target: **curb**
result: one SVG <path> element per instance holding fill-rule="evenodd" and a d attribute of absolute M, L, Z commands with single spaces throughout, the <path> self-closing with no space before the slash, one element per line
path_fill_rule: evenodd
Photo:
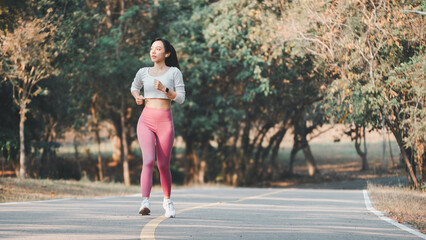
<path fill-rule="evenodd" d="M 369 192 L 365 189 L 363 192 L 366 208 L 377 216 L 382 220 L 387 222 L 401 229 L 419 237 L 426 240 L 426 235 L 422 233 L 415 229 L 409 227 L 405 225 L 399 223 L 385 216 L 385 214 L 380 211 L 378 211 L 372 207 L 372 206 L 368 193 Z"/>

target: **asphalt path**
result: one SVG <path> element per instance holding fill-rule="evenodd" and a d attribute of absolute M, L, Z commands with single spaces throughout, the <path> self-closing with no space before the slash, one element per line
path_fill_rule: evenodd
<path fill-rule="evenodd" d="M 138 214 L 141 199 L 140 194 L 127 196 L 86 199 L 67 199 L 33 202 L 0 204 L 0 239 L 166 239 L 305 239 L 338 240 L 353 239 L 359 240 L 368 239 L 384 239 L 388 240 L 399 239 L 426 239 L 426 236 L 405 226 L 390 221 L 370 207 L 367 192 L 362 190 L 279 188 L 264 189 L 260 188 L 234 188 L 193 188 L 173 190 L 172 196 L 177 212 L 177 218 L 163 218 L 162 199 L 162 192 L 154 192 L 151 196 L 151 216 L 142 216 Z"/>

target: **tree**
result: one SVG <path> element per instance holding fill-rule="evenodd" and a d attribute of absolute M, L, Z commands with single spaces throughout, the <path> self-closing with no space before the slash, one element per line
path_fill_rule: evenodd
<path fill-rule="evenodd" d="M 325 79 L 321 74 L 314 73 L 312 62 L 308 56 L 301 57 L 289 54 L 291 47 L 279 41 L 279 36 L 275 34 L 279 26 L 278 17 L 280 12 L 274 4 L 240 0 L 209 3 L 205 1 L 181 1 L 179 5 L 183 13 L 176 17 L 169 13 L 168 18 L 177 19 L 170 27 L 170 35 L 181 53 L 182 66 L 188 92 L 186 102 L 174 111 L 177 125 L 177 133 L 182 136 L 186 144 L 185 160 L 186 182 L 203 182 L 203 180 L 222 180 L 232 185 L 254 184 L 253 179 L 266 180 L 279 178 L 281 169 L 278 157 L 279 146 L 290 125 L 292 116 L 303 107 L 305 109 L 320 99 L 317 91 Z M 217 146 L 212 145 L 212 141 L 217 142 Z"/>
<path fill-rule="evenodd" d="M 217 171 L 217 160 L 208 156 L 212 148 L 209 141 L 213 139 L 214 128 L 219 124 L 218 105 L 218 100 L 221 96 L 218 94 L 219 88 L 214 87 L 215 78 L 213 77 L 221 71 L 216 63 L 217 59 L 212 53 L 206 43 L 203 33 L 205 27 L 205 19 L 208 15 L 210 11 L 209 5 L 207 1 L 180 1 L 178 14 L 174 15 L 168 14 L 169 18 L 164 22 L 159 23 L 167 25 L 170 21 L 169 29 L 164 32 L 169 36 L 179 55 L 181 69 L 184 77 L 186 93 L 186 100 L 183 105 L 172 105 L 174 116 L 174 122 L 177 136 L 182 136 L 185 143 L 185 184 L 202 183 L 207 180 L 215 180 Z M 161 15 L 161 9 L 166 10 L 171 8 L 165 4 L 158 10 Z"/>
<path fill-rule="evenodd" d="M 402 154 L 408 166 L 411 166 L 407 163 L 418 166 L 420 171 L 420 179 L 423 184 L 426 182 L 426 165 L 425 156 L 426 126 L 426 83 L 425 79 L 426 61 L 426 56 L 422 47 L 418 55 L 413 56 L 409 62 L 403 63 L 388 73 L 389 78 L 386 80 L 383 94 L 384 99 L 388 100 L 388 104 L 384 106 L 383 112 L 388 116 L 385 120 L 390 129 L 396 138 L 399 146 L 406 150 Z M 415 184 L 416 177 L 413 181 Z"/>
<path fill-rule="evenodd" d="M 371 122 L 373 122 L 377 114 L 377 109 L 373 109 L 371 100 L 375 98 L 362 84 L 363 81 L 357 80 L 349 83 L 345 82 L 344 86 L 339 85 L 344 81 L 335 81 L 330 85 L 330 89 L 340 89 L 340 91 L 329 91 L 326 97 L 323 105 L 326 113 L 326 116 L 331 122 L 345 124 L 348 128 L 343 132 L 349 136 L 354 143 L 357 154 L 361 157 L 361 170 L 368 170 L 369 166 L 367 156 L 367 149 L 366 128 L 371 127 Z M 361 143 L 363 143 L 363 151 L 361 147 Z"/>
<path fill-rule="evenodd" d="M 235 185 L 252 184 L 257 175 L 263 176 L 263 154 L 263 140 L 266 140 L 267 133 L 275 126 L 277 113 L 270 114 L 268 105 L 262 104 L 267 98 L 262 97 L 271 94 L 269 78 L 272 74 L 267 72 L 268 61 L 273 58 L 270 53 L 273 43 L 267 39 L 274 30 L 273 25 L 269 25 L 268 19 L 273 22 L 273 16 L 262 3 L 247 1 L 237 0 L 233 1 L 221 1 L 213 4 L 202 14 L 197 13 L 193 15 L 198 18 L 200 23 L 205 24 L 202 31 L 201 40 L 206 43 L 205 53 L 209 56 L 208 61 L 199 60 L 199 64 L 208 65 L 212 72 L 203 71 L 207 75 L 199 74 L 206 79 L 201 79 L 199 87 L 211 86 L 212 99 L 207 102 L 212 105 L 209 115 L 213 118 L 203 117 L 216 122 L 217 127 L 212 129 L 214 138 L 218 143 L 216 158 L 221 160 L 221 177 L 225 182 Z M 204 107 L 200 100 L 198 105 L 200 110 Z M 200 39 L 196 34 L 194 39 Z"/>
<path fill-rule="evenodd" d="M 125 185 L 130 185 L 130 175 L 128 159 L 130 144 L 132 141 L 129 136 L 131 136 L 130 127 L 135 117 L 131 110 L 136 108 L 133 100 L 129 94 L 130 85 L 135 73 L 140 66 L 140 61 L 137 60 L 140 46 L 145 44 L 146 41 L 144 33 L 141 28 L 146 27 L 144 24 L 149 24 L 151 20 L 148 13 L 149 9 L 144 2 L 127 3 L 123 0 L 107 3 L 102 11 L 106 11 L 106 24 L 100 28 L 104 34 L 98 38 L 94 56 L 104 61 L 95 61 L 92 66 L 98 69 L 102 67 L 106 70 L 103 72 L 95 72 L 95 78 L 98 82 L 99 86 L 105 87 L 103 98 L 105 99 L 104 105 L 109 113 L 109 119 L 111 119 L 115 127 L 117 136 L 120 138 L 121 148 L 121 159 L 123 166 L 123 177 Z M 101 83 L 104 78 L 109 79 L 107 83 Z M 132 103 L 134 108 L 129 107 Z"/>
<path fill-rule="evenodd" d="M 301 107 L 306 108 L 319 99 L 317 90 L 324 78 L 313 72 L 311 61 L 289 54 L 291 47 L 280 42 L 276 32 L 279 27 L 278 20 L 279 11 L 273 4 L 239 0 L 223 1 L 202 5 L 192 15 L 190 19 L 183 18 L 177 22 L 179 32 L 172 31 L 172 36 L 179 36 L 178 40 L 183 59 L 184 75 L 188 76 L 187 86 L 189 90 L 187 101 L 181 110 L 179 105 L 178 117 L 186 117 L 185 121 L 176 121 L 181 124 L 178 128 L 186 143 L 186 164 L 187 182 L 197 181 L 203 174 L 202 170 L 207 164 L 208 175 L 234 185 L 253 184 L 253 179 L 265 180 L 279 177 L 280 164 L 277 158 L 280 144 L 289 127 L 290 119 Z M 210 140 L 216 141 L 218 146 L 212 146 Z"/>
<path fill-rule="evenodd" d="M 114 139 L 118 139 L 118 144 L 114 144 L 114 148 L 113 160 L 123 164 L 123 180 L 128 186 L 131 180 L 128 159 L 130 148 L 130 144 L 135 138 L 135 134 L 130 131 L 138 116 L 132 112 L 138 112 L 138 108 L 129 94 L 130 85 L 134 75 L 141 66 L 141 46 L 145 46 L 148 41 L 146 35 L 151 32 L 152 18 L 150 2 L 142 1 L 127 2 L 118 1 L 92 1 L 88 3 L 79 1 L 73 3 L 52 1 L 47 3 L 48 6 L 58 6 L 54 9 L 65 9 L 68 15 L 64 18 L 58 11 L 58 18 L 62 21 L 63 38 L 66 39 L 64 51 L 61 55 L 63 61 L 70 62 L 62 67 L 65 76 L 72 84 L 70 91 L 73 96 L 74 106 L 72 110 L 76 115 L 81 116 L 91 127 L 98 145 L 98 176 L 101 181 L 103 174 L 102 167 L 103 163 L 99 149 L 100 142 L 99 133 L 99 124 L 103 121 L 108 121 L 112 123 L 115 129 L 114 134 Z"/>
<path fill-rule="evenodd" d="M 51 64 L 54 57 L 54 45 L 52 36 L 55 30 L 53 26 L 47 23 L 45 19 L 36 19 L 29 20 L 19 19 L 19 26 L 11 33 L 2 32 L 0 36 L 1 40 L 1 71 L 7 81 L 12 84 L 13 97 L 15 104 L 19 106 L 19 110 L 20 120 L 19 124 L 20 146 L 20 178 L 26 178 L 26 168 L 24 125 L 26 118 L 26 114 L 29 110 L 27 106 L 31 101 L 32 97 L 36 96 L 44 91 L 39 86 L 39 82 L 48 78 L 54 73 L 54 69 Z"/>
<path fill-rule="evenodd" d="M 399 65 L 407 61 L 419 51 L 418 47 L 424 45 L 423 31 L 424 21 L 420 16 L 407 16 L 400 10 L 406 8 L 417 8 L 422 6 L 420 1 L 408 1 L 403 3 L 382 0 L 378 1 L 357 0 L 349 1 L 322 1 L 300 0 L 297 7 L 288 13 L 282 22 L 292 25 L 292 34 L 283 35 L 284 38 L 292 38 L 305 44 L 305 49 L 320 58 L 340 75 L 328 90 L 330 98 L 335 98 L 342 103 L 342 113 L 347 113 L 353 111 L 352 106 L 356 105 L 368 110 L 366 115 L 354 114 L 340 114 L 337 119 L 344 120 L 349 116 L 359 117 L 375 129 L 380 129 L 382 120 L 386 121 L 386 126 L 392 131 L 397 141 L 402 153 L 409 177 L 415 186 L 420 187 L 415 172 L 415 164 L 410 162 L 412 152 L 416 147 L 409 147 L 405 144 L 408 132 L 404 125 L 403 111 L 396 102 L 400 101 L 417 102 L 415 95 L 405 95 L 406 91 L 411 92 L 411 85 L 405 85 L 399 92 L 406 99 L 399 99 L 395 97 L 398 93 L 389 89 L 387 82 L 389 73 Z M 410 106 L 416 109 L 421 109 L 421 104 Z M 359 95 L 363 98 L 353 97 Z M 350 121 L 356 121 L 353 117 Z M 409 117 L 418 116 L 414 114 Z"/>

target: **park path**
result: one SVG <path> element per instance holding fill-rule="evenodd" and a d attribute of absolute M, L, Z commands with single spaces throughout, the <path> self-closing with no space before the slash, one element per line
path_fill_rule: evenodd
<path fill-rule="evenodd" d="M 290 188 L 286 189 L 236 188 L 219 187 L 219 188 L 192 188 L 173 190 L 173 197 L 177 211 L 177 217 L 173 219 L 163 218 L 162 197 L 160 192 L 153 193 L 151 197 L 151 216 L 142 216 L 137 213 L 140 203 L 140 195 L 87 199 L 71 199 L 10 204 L 0 204 L 0 239 L 165 239 L 324 239 L 328 240 L 337 239 L 387 239 L 426 239 L 425 235 L 416 232 L 410 233 L 383 220 L 367 209 L 363 190 L 306 189 Z"/>

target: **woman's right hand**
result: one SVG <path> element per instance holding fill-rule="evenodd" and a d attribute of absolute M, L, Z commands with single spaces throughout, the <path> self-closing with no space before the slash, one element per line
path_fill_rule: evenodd
<path fill-rule="evenodd" d="M 140 95 L 135 98 L 137 105 L 142 105 L 144 100 L 144 97 L 141 95 Z"/>

